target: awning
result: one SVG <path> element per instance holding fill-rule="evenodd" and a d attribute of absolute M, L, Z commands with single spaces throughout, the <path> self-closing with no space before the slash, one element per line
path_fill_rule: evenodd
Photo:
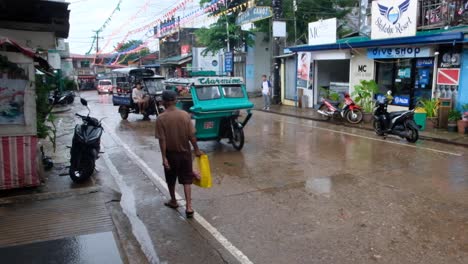
<path fill-rule="evenodd" d="M 192 61 L 192 55 L 190 54 L 186 56 L 176 56 L 163 59 L 160 60 L 160 64 L 163 65 L 181 65 L 186 63 Z"/>
<path fill-rule="evenodd" d="M 282 59 L 292 57 L 296 54 L 292 53 L 286 53 L 288 54 L 284 54 L 277 56 L 273 57 L 275 58 Z"/>
<path fill-rule="evenodd" d="M 46 74 L 53 75 L 53 69 L 46 60 L 39 56 L 35 54 L 35 52 L 29 48 L 23 47 L 14 41 L 6 37 L 0 36 L 0 46 L 6 46 L 6 51 L 20 52 L 21 53 L 28 57 L 32 58 L 34 60 L 36 69 Z"/>
<path fill-rule="evenodd" d="M 148 68 L 156 68 L 160 67 L 160 63 L 156 63 L 154 64 L 150 64 L 142 65 L 143 67 Z"/>
<path fill-rule="evenodd" d="M 319 45 L 303 45 L 288 48 L 293 52 L 316 51 L 326 50 L 347 49 L 360 48 L 373 47 L 388 46 L 405 45 L 428 44 L 457 43 L 461 43 L 465 42 L 465 32 L 468 32 L 468 27 L 466 26 L 455 28 L 450 31 L 441 29 L 442 30 L 421 31 L 417 32 L 416 36 L 412 37 L 396 38 L 390 39 L 372 40 L 368 37 L 354 37 L 341 39 L 336 42 L 338 43 Z"/>

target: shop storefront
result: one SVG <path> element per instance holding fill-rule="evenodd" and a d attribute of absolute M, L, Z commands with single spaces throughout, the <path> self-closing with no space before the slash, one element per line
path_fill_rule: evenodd
<path fill-rule="evenodd" d="M 373 59 L 375 64 L 376 72 L 375 80 L 379 87 L 379 94 L 383 96 L 387 91 L 391 91 L 394 98 L 393 105 L 412 108 L 416 105 L 418 100 L 424 98 L 428 99 L 432 98 L 434 90 L 434 73 L 436 69 L 435 56 L 435 47 L 423 46 L 399 46 L 397 47 L 390 47 L 368 48 L 367 53 L 368 58 Z"/>

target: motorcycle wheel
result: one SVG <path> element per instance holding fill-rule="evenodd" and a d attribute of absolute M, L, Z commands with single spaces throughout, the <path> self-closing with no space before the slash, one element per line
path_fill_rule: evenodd
<path fill-rule="evenodd" d="M 74 165 L 70 166 L 69 175 L 73 182 L 77 183 L 81 183 L 89 179 L 93 173 L 95 169 L 95 161 L 90 157 L 85 157 L 87 158 L 83 158 L 78 162 L 78 166 L 76 169 Z"/>
<path fill-rule="evenodd" d="M 406 140 L 411 143 L 415 143 L 419 138 L 419 134 L 417 129 L 410 127 L 408 127 L 408 129 L 411 134 L 410 136 L 406 137 Z"/>
<path fill-rule="evenodd" d="M 330 120 L 330 116 L 326 116 L 321 114 L 318 115 L 320 115 L 322 120 L 326 121 Z M 329 110 L 328 109 L 326 105 L 323 105 L 318 109 L 325 112 Z"/>
<path fill-rule="evenodd" d="M 361 110 L 359 109 L 354 109 L 356 110 L 351 110 L 346 113 L 346 118 L 349 123 L 353 124 L 357 124 L 361 122 L 363 118 L 363 114 Z"/>
<path fill-rule="evenodd" d="M 126 111 L 121 111 L 120 113 L 122 120 L 127 120 L 129 113 Z"/>
<path fill-rule="evenodd" d="M 236 150 L 240 150 L 243 148 L 244 142 L 244 135 L 243 128 L 236 126 L 235 125 L 233 133 L 235 133 L 234 134 L 230 140 L 232 145 Z"/>
<path fill-rule="evenodd" d="M 375 120 L 373 120 L 373 127 L 375 132 L 378 136 L 382 136 L 385 134 L 382 131 L 381 126 L 379 121 Z"/>
<path fill-rule="evenodd" d="M 71 104 L 75 102 L 74 101 L 75 98 L 71 96 L 67 98 L 67 104 Z"/>

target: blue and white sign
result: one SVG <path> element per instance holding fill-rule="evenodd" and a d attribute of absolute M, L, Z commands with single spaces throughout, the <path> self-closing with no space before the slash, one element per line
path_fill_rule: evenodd
<path fill-rule="evenodd" d="M 382 59 L 403 58 L 410 58 L 429 57 L 433 56 L 433 49 L 428 47 L 381 47 L 377 48 L 369 48 L 367 51 L 368 58 L 373 59 Z"/>
<path fill-rule="evenodd" d="M 233 70 L 233 53 L 231 52 L 225 52 L 225 68 L 225 72 L 232 72 Z"/>
<path fill-rule="evenodd" d="M 434 65 L 434 60 L 431 58 L 427 59 L 418 59 L 416 63 L 416 66 L 419 67 L 433 67 Z"/>
<path fill-rule="evenodd" d="M 372 16 L 371 35 L 371 39 L 382 39 L 403 37 L 416 36 L 417 18 L 417 10 L 418 0 L 379 0 L 372 2 Z"/>
<path fill-rule="evenodd" d="M 409 106 L 410 100 L 409 96 L 395 96 L 393 100 L 393 104 L 395 105 L 402 106 Z"/>

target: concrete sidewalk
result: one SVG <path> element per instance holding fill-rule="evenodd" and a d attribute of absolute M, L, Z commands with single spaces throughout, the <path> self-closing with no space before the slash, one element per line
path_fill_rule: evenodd
<path fill-rule="evenodd" d="M 344 120 L 334 120 L 326 121 L 322 120 L 316 109 L 308 108 L 300 108 L 291 106 L 279 105 L 272 105 L 269 111 L 263 110 L 263 103 L 262 98 L 255 97 L 250 99 L 255 105 L 255 110 L 267 112 L 287 116 L 305 119 L 317 121 L 328 122 L 332 122 L 333 124 L 340 125 L 368 130 L 373 130 L 371 123 L 366 123 L 362 122 L 359 124 L 354 125 L 349 123 Z M 445 129 L 435 129 L 432 131 L 420 131 L 420 139 L 427 140 L 441 143 L 450 144 L 466 147 L 468 147 L 468 134 L 463 135 L 458 133 L 449 132 Z"/>

